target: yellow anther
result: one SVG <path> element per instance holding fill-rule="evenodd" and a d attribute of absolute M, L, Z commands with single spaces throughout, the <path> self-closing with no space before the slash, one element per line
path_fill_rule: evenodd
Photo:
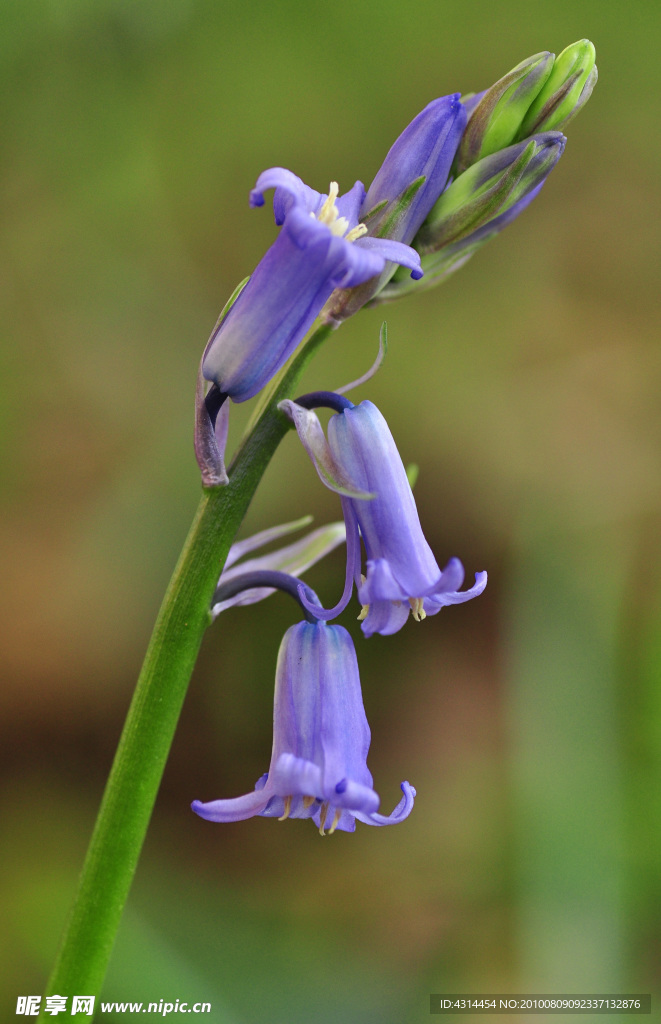
<path fill-rule="evenodd" d="M 359 616 L 357 617 L 357 621 L 363 621 L 367 616 L 369 612 L 369 604 L 363 604 Z M 366 582 L 366 576 L 362 572 L 360 576 L 361 586 L 363 586 Z"/>
<path fill-rule="evenodd" d="M 352 242 L 361 237 L 367 233 L 368 229 L 366 225 L 361 223 L 357 225 L 353 228 L 348 231 L 344 239 L 349 242 Z"/>
<path fill-rule="evenodd" d="M 322 837 L 325 835 L 324 828 L 329 806 L 327 802 L 323 802 L 321 807 L 320 814 L 320 822 L 319 833 Z"/>
<path fill-rule="evenodd" d="M 334 236 L 343 238 L 347 241 L 352 242 L 366 233 L 368 229 L 363 223 L 349 229 L 349 222 L 346 217 L 341 217 L 335 202 L 339 192 L 338 182 L 330 182 L 329 193 L 316 217 L 319 222 L 325 224 Z M 314 218 L 315 214 L 311 212 L 310 216 Z"/>
<path fill-rule="evenodd" d="M 409 598 L 409 603 L 411 607 L 413 616 L 416 622 L 420 622 L 426 618 L 426 613 L 423 606 L 423 598 Z"/>
<path fill-rule="evenodd" d="M 303 805 L 303 808 L 307 810 L 315 801 L 315 796 L 305 796 L 302 801 Z"/>
<path fill-rule="evenodd" d="M 284 803 L 284 813 L 279 817 L 278 821 L 283 821 L 287 819 L 290 813 L 291 808 L 292 796 L 290 795 L 285 798 Z"/>
<path fill-rule="evenodd" d="M 331 826 L 328 831 L 328 835 L 331 835 L 336 829 L 341 817 L 342 813 L 342 808 L 338 807 L 335 811 Z"/>

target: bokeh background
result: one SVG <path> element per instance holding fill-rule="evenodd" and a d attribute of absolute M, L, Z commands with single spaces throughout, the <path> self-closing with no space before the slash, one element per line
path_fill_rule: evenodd
<path fill-rule="evenodd" d="M 428 1020 L 430 992 L 661 992 L 661 878 L 659 848 L 661 740 L 661 358 L 654 316 L 658 239 L 659 6 L 640 2 L 447 2 L 228 3 L 203 0 L 7 0 L 0 37 L 2 398 L 2 797 L 3 1019 L 13 1019 L 17 995 L 40 991 L 49 971 L 153 619 L 199 497 L 191 442 L 193 392 L 199 355 L 222 304 L 276 235 L 270 213 L 248 210 L 247 193 L 262 168 L 284 164 L 318 189 L 370 180 L 398 132 L 435 95 L 484 88 L 527 55 L 587 36 L 596 44 L 601 79 L 587 108 L 570 127 L 566 153 L 532 208 L 441 288 L 386 308 L 391 346 L 385 367 L 356 397 L 371 397 L 386 413 L 405 460 L 421 465 L 416 495 L 428 538 L 441 561 L 459 555 L 469 571 L 489 569 L 490 585 L 482 598 L 390 637 L 364 641 L 351 614 L 342 619 L 356 638 L 372 739 L 370 762 L 384 810 L 395 805 L 403 777 L 418 787 L 418 803 L 406 825 L 320 839 L 310 822 L 258 819 L 220 827 L 192 815 L 189 800 L 243 794 L 269 764 L 274 663 L 281 635 L 296 617 L 287 597 L 223 615 L 204 641 L 108 976 L 105 999 L 210 999 L 213 1021 L 241 1024 L 353 1021 L 404 1024 Z M 338 518 L 339 508 L 289 434 L 263 482 L 242 534 L 312 513 L 319 524 Z M 364 312 L 336 334 L 307 374 L 308 388 L 337 386 L 363 373 L 375 356 L 383 308 Z M 307 576 L 327 602 L 337 599 L 343 567 L 339 551 Z M 250 409 L 233 409 L 232 438 L 237 439 Z"/>

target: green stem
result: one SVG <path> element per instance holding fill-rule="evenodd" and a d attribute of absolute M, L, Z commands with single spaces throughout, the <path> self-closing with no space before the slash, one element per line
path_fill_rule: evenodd
<path fill-rule="evenodd" d="M 292 395 L 306 364 L 330 332 L 329 326 L 318 329 L 281 377 L 269 403 L 235 456 L 228 485 L 205 490 L 159 612 L 110 774 L 58 956 L 45 994 L 98 995 L 103 982 L 115 937 L 139 857 L 183 702 L 205 629 L 210 623 L 209 607 L 224 561 L 263 473 L 290 424 L 277 409 L 277 402 Z"/>

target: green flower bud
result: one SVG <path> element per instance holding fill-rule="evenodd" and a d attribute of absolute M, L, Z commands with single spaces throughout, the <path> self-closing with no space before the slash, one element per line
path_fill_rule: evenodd
<path fill-rule="evenodd" d="M 478 161 L 510 145 L 518 135 L 521 124 L 529 108 L 548 80 L 554 66 L 554 54 L 544 51 L 523 61 L 486 91 L 473 111 L 459 146 L 455 167 L 458 175 Z"/>
<path fill-rule="evenodd" d="M 529 108 L 517 135 L 517 139 L 523 139 L 533 133 L 564 128 L 586 103 L 597 81 L 597 68 L 595 64 L 595 50 L 593 45 L 587 38 L 569 45 L 556 59 L 549 77 Z"/>
<path fill-rule="evenodd" d="M 538 149 L 536 142 L 531 140 L 527 145 L 520 144 L 494 156 L 485 157 L 456 178 L 441 196 L 433 208 L 415 240 L 415 245 L 422 254 L 434 252 L 468 235 L 495 217 L 500 210 L 508 205 L 507 200 L 514 193 L 526 169 Z"/>
<path fill-rule="evenodd" d="M 460 268 L 488 241 L 515 220 L 534 199 L 563 152 L 566 140 L 560 132 L 547 132 L 516 144 L 481 160 L 453 182 L 440 197 L 413 243 L 420 253 L 424 278 L 411 282 L 397 273 L 373 302 L 387 302 L 436 285 Z"/>

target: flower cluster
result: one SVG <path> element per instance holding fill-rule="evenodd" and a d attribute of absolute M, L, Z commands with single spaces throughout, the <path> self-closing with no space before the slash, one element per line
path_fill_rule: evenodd
<path fill-rule="evenodd" d="M 369 303 L 388 301 L 443 280 L 518 216 L 535 198 L 564 151 L 566 140 L 560 131 L 588 100 L 597 76 L 592 44 L 582 39 L 558 55 L 544 52 L 525 60 L 483 93 L 440 97 L 427 105 L 396 140 L 367 190 L 359 180 L 343 196 L 333 181 L 327 193 L 316 192 L 290 171 L 277 166 L 261 173 L 249 197 L 252 207 L 262 207 L 270 189 L 279 234 L 249 279 L 235 291 L 214 328 L 202 358 L 197 393 L 195 449 L 206 488 L 232 483 L 223 458 L 228 431 L 228 399 L 240 404 L 265 390 L 314 326 L 335 327 Z M 235 821 L 255 816 L 312 818 L 321 832 L 353 831 L 356 820 L 379 826 L 403 821 L 412 809 L 416 790 L 403 781 L 401 801 L 389 816 L 379 813 L 379 799 L 366 763 L 370 740 L 353 641 L 343 627 L 329 623 L 345 609 L 356 589 L 363 635 L 391 635 L 404 627 L 410 615 L 417 622 L 480 595 L 488 582 L 486 572 L 476 572 L 474 585 L 462 590 L 465 569 L 454 556 L 441 569 L 423 533 L 411 486 L 386 420 L 370 400 L 355 405 L 342 392 L 319 392 L 282 400 L 277 408 L 292 422 L 324 485 L 339 494 L 344 518 L 278 550 L 245 560 L 244 556 L 302 526 L 305 520 L 266 531 L 233 547 L 212 601 L 212 618 L 232 605 L 254 603 L 281 588 L 297 599 L 306 620 L 290 628 L 282 641 L 276 669 L 273 746 L 269 770 L 246 796 L 192 804 L 198 815 L 217 822 Z M 338 604 L 328 610 L 299 578 L 306 568 L 344 541 L 347 555 L 344 590 Z M 326 436 L 314 409 L 332 409 Z"/>

